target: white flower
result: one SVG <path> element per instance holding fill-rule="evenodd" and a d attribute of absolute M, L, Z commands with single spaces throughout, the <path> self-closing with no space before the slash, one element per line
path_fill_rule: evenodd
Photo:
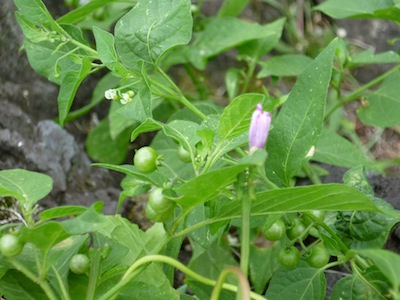
<path fill-rule="evenodd" d="M 118 99 L 117 92 L 115 89 L 109 89 L 105 91 L 104 95 L 106 99 L 111 100 L 116 100 Z"/>
<path fill-rule="evenodd" d="M 132 99 L 129 94 L 130 93 L 122 93 L 122 99 L 120 100 L 123 105 L 124 103 L 124 105 L 132 101 Z"/>

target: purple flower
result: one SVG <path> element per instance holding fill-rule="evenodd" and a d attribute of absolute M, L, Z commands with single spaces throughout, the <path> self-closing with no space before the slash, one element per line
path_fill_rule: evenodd
<path fill-rule="evenodd" d="M 253 113 L 250 126 L 249 133 L 249 141 L 250 153 L 254 152 L 257 148 L 262 150 L 265 146 L 271 122 L 272 115 L 268 112 L 262 110 L 262 105 L 263 104 L 259 103 L 256 109 Z"/>

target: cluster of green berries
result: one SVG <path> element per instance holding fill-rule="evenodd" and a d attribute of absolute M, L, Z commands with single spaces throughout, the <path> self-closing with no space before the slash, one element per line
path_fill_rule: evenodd
<path fill-rule="evenodd" d="M 301 242 L 311 235 L 318 238 L 319 234 L 317 227 L 313 226 L 313 219 L 306 215 L 300 217 L 295 217 L 288 226 L 282 219 L 279 219 L 270 226 L 264 229 L 263 234 L 265 238 L 271 241 L 281 241 L 286 235 L 290 241 L 290 242 L 281 249 L 278 254 L 278 260 L 281 265 L 288 268 L 292 268 L 297 265 L 302 255 L 298 247 L 294 246 L 296 242 Z M 318 242 L 307 248 L 304 254 L 305 255 L 310 266 L 317 268 L 322 268 L 330 261 L 330 255 L 322 242 Z M 324 219 L 325 215 L 323 211 L 311 211 L 310 214 L 322 220 Z"/>

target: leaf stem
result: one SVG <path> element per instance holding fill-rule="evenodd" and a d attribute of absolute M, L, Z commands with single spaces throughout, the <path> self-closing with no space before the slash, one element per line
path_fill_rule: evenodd
<path fill-rule="evenodd" d="M 250 168 L 249 173 L 250 173 L 247 182 L 243 182 L 245 185 L 239 184 L 239 190 L 244 190 L 244 192 L 238 192 L 238 200 L 242 202 L 242 210 L 241 243 L 241 252 L 240 267 L 245 277 L 249 276 L 248 275 L 249 260 L 250 250 L 250 230 L 251 208 L 253 199 L 255 199 L 254 186 L 251 179 L 252 173 L 252 168 Z"/>
<path fill-rule="evenodd" d="M 250 298 L 250 286 L 247 279 L 246 278 L 243 273 L 239 268 L 235 267 L 231 266 L 233 267 L 228 267 L 223 270 L 220 274 L 218 278 L 215 286 L 212 293 L 210 300 L 218 300 L 221 291 L 223 286 L 223 284 L 228 276 L 228 275 L 233 274 L 238 278 L 242 300 L 249 300 Z"/>
<path fill-rule="evenodd" d="M 140 270 L 145 266 L 150 263 L 155 262 L 160 262 L 168 264 L 178 269 L 184 273 L 188 276 L 204 284 L 211 286 L 215 286 L 217 282 L 201 275 L 196 273 L 178 261 L 174 259 L 167 256 L 161 255 L 148 255 L 137 260 L 126 272 L 119 283 L 112 288 L 106 293 L 101 297 L 97 300 L 108 300 L 112 297 L 125 285 L 133 279 L 136 275 L 136 270 Z M 222 288 L 234 292 L 238 292 L 238 287 L 227 283 L 223 283 Z M 251 299 L 260 300 L 264 300 L 266 299 L 262 296 L 253 292 L 250 292 Z"/>
<path fill-rule="evenodd" d="M 89 282 L 87 291 L 86 298 L 88 300 L 94 299 L 95 291 L 96 291 L 97 283 L 100 271 L 101 250 L 96 248 L 88 249 L 92 251 L 90 259 L 91 259 L 89 278 Z"/>
<path fill-rule="evenodd" d="M 167 82 L 172 86 L 175 91 L 175 92 L 179 94 L 179 101 L 188 108 L 199 117 L 203 120 L 204 119 L 206 118 L 206 115 L 202 112 L 196 107 L 183 95 L 181 91 L 166 73 L 158 66 L 157 67 L 157 68 L 160 73 Z"/>
<path fill-rule="evenodd" d="M 40 278 L 36 276 L 31 272 L 24 266 L 16 260 L 12 258 L 9 258 L 9 261 L 15 266 L 17 270 L 21 272 L 28 278 L 33 282 L 38 284 L 42 289 L 50 300 L 56 300 L 58 299 L 51 288 L 47 281 L 43 280 Z"/>
<path fill-rule="evenodd" d="M 368 89 L 384 80 L 386 78 L 390 75 L 395 72 L 400 68 L 400 64 L 379 76 L 375 78 L 369 82 L 361 86 L 349 94 L 341 101 L 340 101 L 334 106 L 331 109 L 325 116 L 325 120 L 330 117 L 331 114 L 337 109 L 342 106 L 355 100 L 360 97 L 363 92 L 367 89 Z"/>

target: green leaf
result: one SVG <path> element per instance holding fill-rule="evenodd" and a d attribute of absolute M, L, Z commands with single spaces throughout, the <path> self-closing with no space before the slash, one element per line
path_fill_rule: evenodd
<path fill-rule="evenodd" d="M 70 216 L 79 215 L 85 212 L 88 208 L 83 206 L 67 205 L 63 205 L 65 206 L 56 207 L 45 210 L 40 213 L 39 216 L 42 221 L 50 220 L 52 219 Z"/>
<path fill-rule="evenodd" d="M 168 0 L 139 0 L 135 7 L 128 13 L 118 21 L 115 30 L 115 39 L 117 52 L 123 63 L 128 67 L 134 69 L 139 69 L 140 61 L 152 64 L 157 64 L 164 53 L 175 46 L 187 44 L 190 40 L 192 31 L 191 5 L 190 1 L 186 0 L 166 1 Z"/>
<path fill-rule="evenodd" d="M 346 300 L 363 299 L 378 300 L 385 299 L 385 293 L 381 293 L 373 283 L 377 282 L 383 275 L 379 272 L 375 271 L 367 270 L 368 274 L 363 274 L 364 278 L 359 277 L 361 276 L 353 275 L 347 276 L 338 281 L 334 286 L 330 298 L 332 300 Z M 366 276 L 372 277 L 374 282 L 366 282 Z M 379 285 L 386 285 L 382 280 Z"/>
<path fill-rule="evenodd" d="M 363 123 L 379 127 L 390 127 L 400 125 L 400 100 L 398 96 L 400 92 L 400 87 L 398 83 L 400 79 L 400 71 L 397 71 L 386 78 L 378 89 L 370 93 L 365 96 L 366 101 L 366 105 L 362 106 L 358 111 L 358 115 Z"/>
<path fill-rule="evenodd" d="M 240 82 L 242 78 L 241 70 L 237 68 L 231 68 L 226 72 L 225 79 L 225 84 L 229 100 L 232 100 L 238 96 L 240 86 Z"/>
<path fill-rule="evenodd" d="M 28 299 L 33 300 L 40 300 L 45 298 L 45 295 L 43 291 L 40 286 L 34 283 L 20 272 L 16 270 L 9 270 L 0 280 L 1 292 L 9 298 L 17 300 L 24 300 Z"/>
<path fill-rule="evenodd" d="M 28 20 L 23 14 L 17 11 L 15 14 L 17 20 L 24 34 L 25 38 L 26 38 L 34 43 L 38 43 L 44 41 L 48 39 L 48 33 L 45 31 L 39 28 L 33 23 Z"/>
<path fill-rule="evenodd" d="M 66 231 L 68 233 L 72 235 L 76 235 L 91 232 L 95 232 L 99 230 L 107 225 L 107 221 L 105 216 L 99 213 L 95 212 L 93 207 L 90 208 L 83 213 L 76 217 L 72 219 L 60 222 L 60 223 Z"/>
<path fill-rule="evenodd" d="M 393 1 L 389 0 L 355 0 L 348 2 L 345 0 L 328 0 L 315 7 L 314 9 L 319 10 L 331 17 L 336 19 L 356 17 L 359 18 L 383 18 L 391 20 L 398 20 L 400 13 L 400 9 L 393 6 Z"/>
<path fill-rule="evenodd" d="M 40 224 L 33 227 L 24 227 L 21 231 L 21 237 L 25 242 L 29 242 L 33 244 L 41 250 L 43 254 L 48 253 L 53 246 L 62 241 L 70 236 L 59 222 L 49 221 L 50 222 Z"/>
<path fill-rule="evenodd" d="M 51 15 L 41 0 L 14 0 L 14 4 L 18 9 L 26 18 L 28 20 L 33 23 L 38 24 L 48 24 L 54 21 Z"/>
<path fill-rule="evenodd" d="M 119 109 L 115 111 L 115 113 L 123 116 L 134 121 L 140 122 L 144 122 L 147 118 L 152 118 L 152 96 L 148 87 L 145 80 L 141 80 L 137 86 L 138 90 L 136 95 L 134 97 L 133 101 L 124 105 Z"/>
<path fill-rule="evenodd" d="M 252 209 L 252 215 L 263 215 L 306 211 L 313 210 L 325 210 L 329 211 L 348 210 L 377 211 L 379 210 L 367 196 L 351 187 L 340 184 L 323 184 L 325 185 L 305 186 L 289 188 L 285 188 L 263 192 L 256 194 L 256 198 L 253 202 Z M 239 218 L 241 215 L 241 203 L 234 201 L 219 211 L 216 215 L 215 219 L 226 219 Z"/>
<path fill-rule="evenodd" d="M 271 278 L 280 265 L 277 259 L 279 251 L 282 247 L 282 243 L 274 243 L 274 244 L 264 249 L 258 248 L 251 243 L 250 250 L 250 266 L 249 264 L 250 276 L 256 293 L 262 293 L 264 290 L 267 283 Z"/>
<path fill-rule="evenodd" d="M 226 17 L 230 16 L 231 17 L 235 17 L 241 14 L 241 12 L 245 9 L 248 4 L 250 0 L 225 0 L 222 4 L 218 11 L 217 16 L 220 17 Z"/>
<path fill-rule="evenodd" d="M 209 250 L 202 253 L 191 259 L 188 267 L 195 272 L 203 276 L 211 279 L 216 280 L 224 268 L 231 266 L 237 266 L 238 264 L 232 256 L 230 248 L 226 243 L 222 242 L 215 241 L 211 246 Z"/>
<path fill-rule="evenodd" d="M 118 62 L 118 59 L 116 51 L 114 47 L 114 38 L 112 34 L 108 32 L 97 27 L 93 27 L 93 33 L 96 41 L 96 45 L 98 53 L 100 59 L 106 66 L 109 70 L 114 71 Z"/>
<path fill-rule="evenodd" d="M 245 132 L 248 132 L 250 125 L 252 115 L 258 103 L 262 103 L 266 97 L 261 94 L 242 94 L 236 98 L 225 108 L 220 120 L 217 131 L 218 135 L 224 140 L 232 139 L 240 135 Z"/>
<path fill-rule="evenodd" d="M 125 130 L 130 129 L 127 131 L 130 131 L 136 127 L 138 123 L 137 121 L 133 120 L 132 119 L 120 114 L 120 110 L 124 105 L 118 101 L 112 101 L 111 104 L 110 110 L 108 115 L 110 135 L 113 140 L 117 139 L 119 135 L 124 134 Z"/>
<path fill-rule="evenodd" d="M 27 208 L 31 208 L 40 200 L 49 194 L 52 189 L 53 183 L 52 178 L 46 175 L 30 171 L 19 169 L 14 169 L 10 170 L 4 170 L 0 171 L 0 197 L 15 197 L 21 204 Z"/>
<path fill-rule="evenodd" d="M 323 129 L 319 140 L 317 144 L 314 156 L 313 155 L 312 160 L 324 163 L 338 166 L 351 168 L 356 166 L 363 165 L 368 167 L 373 168 L 373 165 L 369 158 L 365 155 L 363 151 L 359 148 L 346 139 L 339 135 L 334 132 L 327 129 Z"/>
<path fill-rule="evenodd" d="M 131 142 L 135 141 L 138 136 L 143 133 L 146 133 L 155 131 L 159 130 L 163 128 L 164 124 L 155 120 L 151 118 L 152 119 L 148 119 L 143 122 L 137 127 L 134 129 L 131 135 Z"/>
<path fill-rule="evenodd" d="M 58 101 L 59 121 L 60 125 L 63 126 L 66 118 L 69 112 L 76 93 L 81 83 L 86 77 L 90 72 L 91 68 L 91 62 L 87 58 L 83 58 L 81 66 L 79 71 L 71 71 L 66 74 L 61 83 L 60 89 L 57 100 Z"/>
<path fill-rule="evenodd" d="M 64 43 L 61 38 L 55 38 L 53 42 L 49 38 L 39 42 L 35 39 L 31 40 L 27 38 L 24 41 L 25 50 L 30 64 L 36 72 L 44 76 L 49 80 L 59 85 L 63 82 L 65 76 L 71 72 L 76 72 L 80 73 L 82 70 L 82 60 L 85 56 L 88 60 L 88 53 L 85 51 L 78 48 L 72 43 Z M 81 30 L 79 28 L 72 25 L 66 25 L 62 28 L 73 38 L 84 44 L 88 43 L 83 39 Z M 26 30 L 26 26 L 21 26 L 21 28 Z M 36 23 L 31 23 L 35 26 L 36 26 Z M 28 36 L 31 33 L 27 32 Z"/>
<path fill-rule="evenodd" d="M 268 299 L 280 300 L 295 299 L 306 299 L 323 300 L 325 296 L 326 285 L 326 281 L 323 270 L 310 267 L 305 261 L 300 261 L 299 265 L 295 268 L 291 269 L 283 268 L 279 269 L 271 279 L 266 295 Z"/>
<path fill-rule="evenodd" d="M 372 49 L 368 49 L 353 56 L 349 64 L 349 67 L 354 67 L 354 66 L 370 64 L 391 63 L 399 63 L 400 61 L 400 55 L 393 51 L 388 51 L 377 54 L 374 54 Z"/>
<path fill-rule="evenodd" d="M 398 271 L 400 268 L 400 257 L 398 254 L 391 252 L 387 250 L 379 249 L 369 249 L 365 250 L 358 250 L 357 253 L 370 259 L 374 262 L 374 264 L 390 282 L 394 290 L 398 293 L 400 285 L 400 274 Z"/>
<path fill-rule="evenodd" d="M 125 159 L 126 155 L 128 151 L 129 139 L 130 132 L 129 128 L 125 130 L 118 136 L 114 139 L 111 137 L 109 121 L 107 118 L 102 120 L 99 124 L 90 131 L 86 140 L 86 148 L 89 155 L 92 159 L 102 162 L 107 163 L 117 164 L 122 163 Z"/>
<path fill-rule="evenodd" d="M 79 7 L 71 11 L 57 19 L 57 22 L 61 24 L 62 23 L 77 23 L 82 20 L 86 17 L 91 14 L 96 10 L 104 6 L 113 2 L 115 2 L 118 0 L 92 0 L 86 4 Z"/>
<path fill-rule="evenodd" d="M 336 39 L 327 46 L 327 47 L 313 62 L 309 64 L 305 71 L 300 75 L 287 100 L 276 118 L 272 120 L 273 128 L 270 132 L 267 146 L 267 150 L 269 154 L 266 166 L 266 171 L 268 178 L 281 186 L 289 186 L 292 178 L 309 158 L 307 155 L 312 148 L 316 146 L 319 138 L 323 123 L 327 90 L 331 77 L 332 63 L 336 46 Z"/>
<path fill-rule="evenodd" d="M 194 42 L 190 47 L 188 55 L 190 60 L 197 69 L 204 69 L 206 65 L 207 59 L 225 51 L 243 44 L 252 40 L 264 39 L 268 42 L 277 40 L 280 37 L 284 22 L 284 19 L 280 19 L 272 23 L 265 25 L 260 25 L 255 23 L 251 23 L 232 17 L 226 17 L 213 19 L 210 22 L 206 24 L 204 31 L 198 34 Z"/>
<path fill-rule="evenodd" d="M 192 207 L 205 202 L 218 194 L 219 190 L 230 184 L 236 179 L 236 175 L 251 165 L 259 165 L 263 163 L 266 157 L 265 151 L 256 151 L 253 155 L 246 157 L 235 166 L 220 169 L 203 174 L 187 182 L 178 188 L 177 192 L 182 196 L 176 200 L 177 203 L 185 208 Z"/>
<path fill-rule="evenodd" d="M 303 55 L 286 54 L 288 55 L 275 56 L 270 58 L 266 61 L 263 61 L 259 63 L 262 67 L 260 71 L 257 76 L 257 78 L 263 78 L 269 76 L 276 76 L 280 77 L 287 76 L 297 76 L 301 74 L 311 62 L 312 60 L 310 57 Z"/>
<path fill-rule="evenodd" d="M 149 182 L 156 186 L 163 186 L 164 183 L 168 182 L 168 178 L 167 178 L 163 175 L 157 172 L 154 172 L 149 174 L 138 171 L 135 166 L 131 165 L 117 165 L 98 163 L 96 163 L 91 165 L 106 168 L 112 170 L 123 173 L 127 175 L 130 175 L 141 180 Z"/>

